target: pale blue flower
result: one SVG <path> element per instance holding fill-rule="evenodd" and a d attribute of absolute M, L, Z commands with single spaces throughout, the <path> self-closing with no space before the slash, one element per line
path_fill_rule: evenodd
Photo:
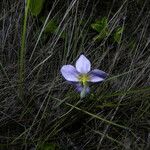
<path fill-rule="evenodd" d="M 75 67 L 71 65 L 66 65 L 62 66 L 61 71 L 62 74 L 64 78 L 68 81 L 72 82 L 76 84 L 76 87 L 78 91 L 85 94 L 89 92 L 89 89 L 88 82 L 99 82 L 103 81 L 107 76 L 107 72 L 106 74 L 104 71 L 97 69 L 91 70 L 91 64 L 89 60 L 83 55 L 81 55 L 76 62 Z"/>

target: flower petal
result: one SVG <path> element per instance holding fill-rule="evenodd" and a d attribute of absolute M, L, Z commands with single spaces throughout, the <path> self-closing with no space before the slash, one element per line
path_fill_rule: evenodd
<path fill-rule="evenodd" d="M 104 80 L 108 75 L 108 74 L 103 71 L 98 69 L 93 69 L 95 70 L 92 70 L 89 74 L 90 79 L 89 82 L 100 82 Z"/>
<path fill-rule="evenodd" d="M 89 60 L 83 55 L 82 54 L 76 62 L 76 68 L 79 73 L 85 74 L 89 72 L 91 68 L 91 64 Z"/>
<path fill-rule="evenodd" d="M 82 85 L 79 83 L 74 86 L 76 86 L 76 90 L 79 92 L 82 92 L 83 88 L 83 85 Z M 86 94 L 90 92 L 90 89 L 87 85 L 86 90 Z"/>
<path fill-rule="evenodd" d="M 78 78 L 79 74 L 75 68 L 74 66 L 70 65 L 65 65 L 61 68 L 61 72 L 63 76 L 67 81 L 78 82 L 79 81 Z"/>

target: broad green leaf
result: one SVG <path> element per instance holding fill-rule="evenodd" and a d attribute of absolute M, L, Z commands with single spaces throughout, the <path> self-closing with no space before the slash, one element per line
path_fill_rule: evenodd
<path fill-rule="evenodd" d="M 120 43 L 122 34 L 123 32 L 123 27 L 119 27 L 114 34 L 114 41 L 118 43 Z"/>
<path fill-rule="evenodd" d="M 105 17 L 104 16 L 101 20 L 97 20 L 95 23 L 91 24 L 91 27 L 99 33 L 99 34 L 94 37 L 93 39 L 94 41 L 99 40 L 99 41 L 105 38 L 105 36 L 106 38 L 109 33 L 108 24 L 108 19 Z"/>
<path fill-rule="evenodd" d="M 46 1 L 44 0 L 30 0 L 30 7 L 29 7 L 32 15 L 35 16 L 39 15 L 43 7 L 44 2 Z"/>
<path fill-rule="evenodd" d="M 97 20 L 95 23 L 91 24 L 91 27 L 95 30 L 100 33 L 101 31 L 107 28 L 108 28 L 108 19 L 105 17 L 104 16 L 101 20 Z"/>

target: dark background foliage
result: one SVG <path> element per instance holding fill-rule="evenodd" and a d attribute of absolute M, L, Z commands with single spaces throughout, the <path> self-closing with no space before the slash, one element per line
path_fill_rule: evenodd
<path fill-rule="evenodd" d="M 98 1 L 90 0 L 67 0 L 45 1 L 42 6 L 41 10 L 37 15 L 33 14 L 32 9 L 29 8 L 26 25 L 24 62 L 23 66 L 24 70 L 23 77 L 23 82 L 19 81 L 19 62 L 21 47 L 23 40 L 23 28 L 25 15 L 25 1 L 5 0 L 0 1 L 0 92 L 0 149 L 27 149 L 56 150 L 54 149 L 67 150 L 73 149 L 78 150 L 93 150 L 97 149 L 104 150 L 116 149 L 133 150 L 146 150 L 150 149 L 150 93 L 150 75 L 150 53 L 149 44 L 150 40 L 149 36 L 150 32 L 150 4 L 148 0 L 102 0 Z M 74 64 L 77 59 L 83 53 L 92 62 L 92 68 L 98 68 L 107 72 L 109 76 L 103 83 L 90 85 L 91 89 L 91 93 L 81 100 L 78 93 L 74 90 L 74 87 L 69 84 L 61 77 L 60 68 L 65 64 Z M 91 26 L 96 24 L 98 19 L 103 26 L 99 32 Z M 107 25 L 102 24 L 102 19 L 105 19 Z M 19 94 L 20 88 L 22 88 L 23 94 Z M 119 29 L 123 29 L 123 31 L 117 32 Z M 99 35 L 103 33 L 103 37 Z M 98 39 L 94 40 L 98 35 Z"/>

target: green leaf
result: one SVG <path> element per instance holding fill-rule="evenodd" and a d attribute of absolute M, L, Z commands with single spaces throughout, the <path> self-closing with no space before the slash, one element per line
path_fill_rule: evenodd
<path fill-rule="evenodd" d="M 54 20 L 50 20 L 47 24 L 44 31 L 46 33 L 55 33 L 56 30 L 58 26 L 57 25 L 57 24 Z"/>
<path fill-rule="evenodd" d="M 97 35 L 93 38 L 93 42 L 94 41 L 98 40 L 99 41 L 105 38 L 105 36 L 106 38 L 109 33 L 110 32 L 106 29 L 104 30 L 103 30 Z"/>
<path fill-rule="evenodd" d="M 101 31 L 107 28 L 108 28 L 108 19 L 105 17 L 104 16 L 101 20 L 97 20 L 95 23 L 91 24 L 91 27 L 95 30 L 100 33 Z"/>
<path fill-rule="evenodd" d="M 30 6 L 29 7 L 32 15 L 35 16 L 39 15 L 43 7 L 43 5 L 45 1 L 46 0 L 30 0 Z"/>
<path fill-rule="evenodd" d="M 57 31 L 58 25 L 57 21 L 53 19 L 49 21 L 48 21 L 45 27 L 44 32 L 45 33 L 49 34 L 50 33 L 59 35 L 61 31 L 59 31 L 61 30 Z M 40 20 L 44 25 L 46 18 L 45 17 L 41 17 Z M 65 32 L 62 32 L 60 37 L 63 39 L 65 38 L 66 34 Z"/>
<path fill-rule="evenodd" d="M 109 33 L 108 24 L 108 19 L 105 17 L 104 16 L 101 20 L 97 20 L 95 23 L 91 24 L 91 27 L 99 33 L 99 34 L 94 37 L 93 39 L 94 41 L 99 40 L 99 41 L 105 38 L 105 36 L 106 38 Z"/>
<path fill-rule="evenodd" d="M 121 41 L 121 37 L 123 32 L 123 27 L 119 27 L 114 34 L 114 41 L 118 43 L 122 42 Z"/>

